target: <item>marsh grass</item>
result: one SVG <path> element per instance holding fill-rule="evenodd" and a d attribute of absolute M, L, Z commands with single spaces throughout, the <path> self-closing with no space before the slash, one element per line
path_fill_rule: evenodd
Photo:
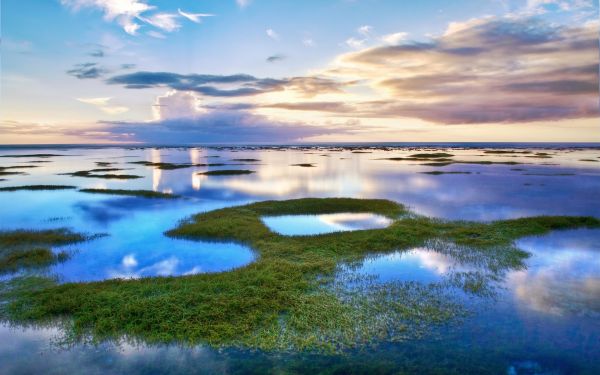
<path fill-rule="evenodd" d="M 315 167 L 317 166 L 313 163 L 300 163 L 298 164 L 293 164 L 290 166 L 307 167 Z"/>
<path fill-rule="evenodd" d="M 110 172 L 128 170 L 121 168 L 97 168 L 95 169 L 78 171 L 69 173 L 63 173 L 60 175 L 68 175 L 74 177 L 94 178 L 113 179 L 135 179 L 142 178 L 142 176 L 125 174 L 117 174 L 111 173 L 97 174 L 104 172 Z"/>
<path fill-rule="evenodd" d="M 98 194 L 118 195 L 131 196 L 141 197 L 146 198 L 157 198 L 170 199 L 179 198 L 179 196 L 174 194 L 158 192 L 149 190 L 137 190 L 115 189 L 93 189 L 80 189 L 79 192 Z"/>
<path fill-rule="evenodd" d="M 239 170 L 214 170 L 202 172 L 199 172 L 196 174 L 201 175 L 216 176 L 237 175 L 243 175 L 255 173 L 255 171 L 249 170 L 245 170 L 241 169 Z"/>
<path fill-rule="evenodd" d="M 127 336 L 150 342 L 206 343 L 213 346 L 239 346 L 269 350 L 298 350 L 335 351 L 383 340 L 395 341 L 418 336 L 428 328 L 461 316 L 465 311 L 438 286 L 409 282 L 389 288 L 366 289 L 364 293 L 349 292 L 335 287 L 335 275 L 341 263 L 361 262 L 368 254 L 407 250 L 437 241 L 456 245 L 445 250 L 483 268 L 477 275 L 457 276 L 457 283 L 474 292 L 484 292 L 491 282 L 499 280 L 506 271 L 523 268 L 528 254 L 514 247 L 513 241 L 522 236 L 543 234 L 553 230 L 583 227 L 600 227 L 600 220 L 589 217 L 535 217 L 484 223 L 443 221 L 413 215 L 400 204 L 385 200 L 334 198 L 315 199 L 309 198 L 283 201 L 267 201 L 197 214 L 165 234 L 169 236 L 194 240 L 232 241 L 249 246 L 259 255 L 255 263 L 229 272 L 172 277 L 156 277 L 133 280 L 111 280 L 89 283 L 54 284 L 44 279 L 23 289 L 9 301 L 5 309 L 8 318 L 15 323 L 42 322 L 63 317 L 71 317 L 69 336 L 76 340 L 91 336 L 95 340 L 111 339 Z M 309 236 L 283 236 L 269 230 L 260 219 L 264 216 L 356 212 L 376 213 L 395 220 L 389 227 Z"/>
<path fill-rule="evenodd" d="M 6 231 L 0 232 L 0 273 L 15 272 L 21 269 L 44 267 L 54 263 L 61 262 L 67 259 L 69 254 L 63 251 L 55 254 L 50 248 L 52 246 L 59 246 L 83 241 L 87 238 L 82 235 L 72 232 L 66 229 L 56 229 L 54 230 L 30 231 L 26 230 Z"/>
<path fill-rule="evenodd" d="M 49 190 L 58 190 L 75 189 L 75 186 L 65 185 L 24 185 L 22 186 L 16 186 L 0 187 L 0 191 L 8 191 L 8 192 L 24 190 L 34 191 Z"/>

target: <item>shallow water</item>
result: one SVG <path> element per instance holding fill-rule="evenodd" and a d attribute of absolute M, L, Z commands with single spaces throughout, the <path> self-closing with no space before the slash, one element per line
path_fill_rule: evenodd
<path fill-rule="evenodd" d="M 66 247 L 73 254 L 69 260 L 40 272 L 56 275 L 63 282 L 224 271 L 251 263 L 257 255 L 240 244 L 200 242 L 172 239 L 162 234 L 195 213 L 262 200 L 317 197 L 387 198 L 404 204 L 417 213 L 441 218 L 484 221 L 538 215 L 600 215 L 600 162 L 585 162 L 580 159 L 600 159 L 600 150 L 541 150 L 553 154 L 551 159 L 487 154 L 477 149 L 444 149 L 460 160 L 516 161 L 528 164 L 506 165 L 455 164 L 442 167 L 424 166 L 417 162 L 380 160 L 424 151 L 415 149 L 377 150 L 361 154 L 339 149 L 232 150 L 228 149 L 135 149 L 119 148 L 77 149 L 1 149 L 0 155 L 20 153 L 49 153 L 69 155 L 49 158 L 0 158 L 0 166 L 36 164 L 40 167 L 21 170 L 28 174 L 5 176 L 0 187 L 31 184 L 64 184 L 87 188 L 145 189 L 182 195 L 183 199 L 171 200 L 88 194 L 74 190 L 0 192 L 0 229 L 36 229 L 66 227 L 90 234 L 106 234 L 89 242 Z M 504 274 L 494 298 L 469 297 L 466 302 L 472 311 L 462 322 L 441 327 L 422 339 L 396 344 L 384 344 L 339 356 L 298 353 L 267 353 L 230 349 L 218 351 L 200 346 L 192 348 L 105 343 L 98 347 L 80 346 L 61 348 L 53 340 L 61 335 L 56 328 L 31 328 L 0 326 L 0 373 L 96 373 L 182 373 L 291 372 L 335 370 L 342 372 L 394 372 L 402 370 L 425 373 L 440 370 L 457 373 L 522 373 L 600 374 L 600 230 L 574 230 L 518 240 L 517 246 L 531 253 L 526 269 Z M 373 278 L 379 282 L 414 281 L 431 284 L 473 267 L 431 247 L 387 254 L 374 254 L 350 269 Z M 368 228 L 387 224 L 373 216 L 348 217 L 341 214 L 262 219 L 275 231 L 293 235 Z M 132 169 L 118 172 L 143 176 L 133 180 L 110 180 L 67 176 L 58 174 L 97 168 L 96 161 L 117 163 L 108 167 Z M 242 165 L 161 170 L 127 162 L 141 160 L 178 163 L 233 163 L 242 157 L 261 160 Z M 253 169 L 255 174 L 239 176 L 204 176 L 195 174 L 207 169 Z M 432 175 L 421 173 L 438 170 L 472 173 Z M 292 166 L 301 163 L 314 163 L 314 169 Z M 34 160 L 50 160 L 46 163 L 29 163 Z"/>
<path fill-rule="evenodd" d="M 284 235 L 314 235 L 344 231 L 384 228 L 391 224 L 391 220 L 381 215 L 365 213 L 339 213 L 335 214 L 307 215 L 293 215 L 271 216 L 263 217 L 262 219 L 266 226 L 274 232 Z"/>

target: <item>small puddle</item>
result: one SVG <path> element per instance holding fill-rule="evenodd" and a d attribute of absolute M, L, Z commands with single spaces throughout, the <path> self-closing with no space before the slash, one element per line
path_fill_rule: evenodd
<path fill-rule="evenodd" d="M 392 220 L 384 216 L 370 213 L 338 213 L 334 214 L 308 215 L 294 215 L 268 216 L 261 218 L 268 228 L 277 233 L 284 235 L 314 235 L 344 231 L 385 228 L 391 224 Z"/>

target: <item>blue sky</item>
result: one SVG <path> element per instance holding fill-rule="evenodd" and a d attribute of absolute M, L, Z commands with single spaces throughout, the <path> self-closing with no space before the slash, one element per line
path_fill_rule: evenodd
<path fill-rule="evenodd" d="M 2 2 L 2 101 L 0 105 L 0 131 L 6 143 L 69 142 L 155 142 L 167 135 L 172 142 L 221 142 L 218 126 L 241 130 L 236 142 L 269 140 L 294 141 L 329 140 L 413 141 L 526 140 L 598 140 L 598 90 L 594 94 L 586 82 L 597 85 L 598 77 L 589 67 L 598 64 L 597 42 L 595 49 L 588 41 L 597 37 L 598 0 L 494 0 L 428 1 L 340 0 L 320 1 L 216 0 L 161 1 L 143 0 L 12 0 Z M 140 87 L 140 81 L 157 78 L 143 73 L 167 73 L 160 82 Z M 215 76 L 207 83 L 189 85 L 196 75 Z M 490 101 L 483 104 L 477 92 L 490 92 Z M 549 71 L 559 75 L 556 80 L 541 79 Z M 235 80 L 240 73 L 253 79 Z M 556 52 L 546 53 L 552 45 Z"/>

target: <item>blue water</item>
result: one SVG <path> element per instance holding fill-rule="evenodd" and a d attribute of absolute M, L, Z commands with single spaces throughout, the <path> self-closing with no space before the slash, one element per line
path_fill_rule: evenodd
<path fill-rule="evenodd" d="M 262 220 L 268 228 L 277 233 L 284 235 L 314 235 L 344 231 L 383 228 L 391 225 L 391 220 L 381 215 L 365 213 L 339 213 L 335 214 L 307 215 L 293 215 L 271 216 L 263 217 Z"/>
<path fill-rule="evenodd" d="M 580 159 L 600 159 L 600 149 L 559 149 L 554 145 L 510 145 L 511 148 L 551 147 L 552 159 L 541 159 L 484 154 L 477 147 L 502 147 L 498 145 L 465 145 L 452 149 L 420 145 L 384 150 L 368 144 L 370 153 L 356 153 L 326 144 L 318 148 L 271 149 L 191 148 L 0 148 L 0 154 L 57 153 L 67 156 L 49 158 L 37 168 L 21 170 L 28 174 L 1 177 L 0 187 L 31 184 L 68 184 L 83 188 L 145 189 L 182 195 L 183 199 L 169 200 L 86 194 L 76 190 L 0 192 L 0 229 L 66 227 L 82 233 L 103 235 L 90 241 L 66 247 L 72 257 L 65 262 L 37 272 L 54 275 L 64 282 L 227 271 L 252 263 L 259 255 L 241 244 L 188 241 L 166 237 L 164 233 L 195 213 L 262 200 L 319 197 L 387 198 L 403 204 L 416 213 L 440 218 L 485 221 L 539 215 L 591 215 L 600 218 L 600 162 L 585 162 Z M 397 344 L 385 343 L 347 353 L 343 356 L 305 353 L 269 353 L 230 348 L 217 350 L 201 346 L 187 348 L 176 345 L 159 346 L 106 343 L 96 346 L 57 347 L 58 328 L 10 327 L 8 323 L 0 323 L 0 374 L 29 373 L 301 373 L 305 372 L 370 373 L 441 373 L 600 374 L 600 230 L 573 230 L 520 239 L 515 245 L 531 253 L 526 269 L 511 271 L 501 277 L 494 298 L 468 298 L 469 314 L 460 322 L 440 327 L 424 337 Z M 474 268 L 435 247 L 426 246 L 403 252 L 373 254 L 353 265 L 340 265 L 340 271 L 351 271 L 371 278 L 377 282 L 414 281 L 425 284 L 445 281 L 454 273 Z M 289 235 L 315 234 L 339 230 L 357 230 L 388 225 L 377 216 L 301 215 L 294 217 L 262 218 L 272 230 Z M 447 151 L 460 160 L 519 161 L 524 165 L 494 165 L 460 164 L 437 167 L 381 159 L 432 151 Z M 121 172 L 143 176 L 134 180 L 110 180 L 64 176 L 59 173 L 98 168 L 96 161 L 116 163 L 109 167 L 133 169 Z M 239 158 L 253 158 L 261 161 L 241 166 L 199 167 L 163 171 L 129 162 L 139 160 L 180 163 L 230 163 Z M 209 169 L 231 169 L 235 168 L 255 170 L 252 175 L 215 177 L 196 174 Z M 0 166 L 25 165 L 40 158 L 0 158 Z M 420 173 L 434 170 L 472 172 L 468 174 L 431 175 Z M 299 163 L 315 163 L 315 168 L 294 167 Z"/>

